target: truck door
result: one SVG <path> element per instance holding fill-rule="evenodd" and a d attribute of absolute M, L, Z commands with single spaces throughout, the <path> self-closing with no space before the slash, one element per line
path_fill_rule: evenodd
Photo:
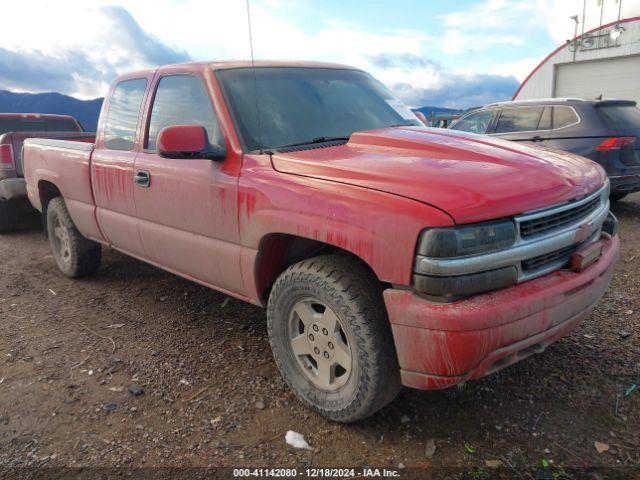
<path fill-rule="evenodd" d="M 164 127 L 175 125 L 199 125 L 205 127 L 211 141 L 221 138 L 219 123 L 203 78 L 190 74 L 172 74 L 163 76 L 156 80 L 155 94 L 149 108 L 147 133 L 143 147 L 135 161 L 135 198 L 140 234 L 148 259 L 163 267 L 207 284 L 233 292 L 243 292 L 243 286 L 239 267 L 240 251 L 237 218 L 237 174 L 226 173 L 225 162 L 206 159 L 172 159 L 159 157 L 156 147 L 157 136 Z"/>
<path fill-rule="evenodd" d="M 102 133 L 96 140 L 96 148 L 92 154 L 91 169 L 91 178 L 98 222 L 104 235 L 113 246 L 134 256 L 144 257 L 144 252 L 138 231 L 134 198 L 133 173 L 137 134 L 141 109 L 147 84 L 151 80 L 152 76 L 146 78 L 134 78 L 122 80 L 113 89 L 103 108 L 105 117 L 101 119 Z"/>

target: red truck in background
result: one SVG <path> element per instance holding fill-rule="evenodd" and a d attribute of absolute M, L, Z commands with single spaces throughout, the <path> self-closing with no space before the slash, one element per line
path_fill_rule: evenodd
<path fill-rule="evenodd" d="M 14 231 L 17 226 L 21 210 L 30 204 L 27 199 L 25 183 L 22 170 L 21 153 L 23 141 L 27 138 L 62 138 L 93 142 L 96 137 L 92 134 L 85 133 L 79 122 L 71 116 L 63 115 L 19 113 L 0 113 L 0 233 L 8 233 Z"/>
<path fill-rule="evenodd" d="M 408 109 L 367 73 L 340 65 L 285 62 L 224 62 L 175 65 L 125 75 L 114 81 L 102 109 L 95 144 L 43 139 L 25 141 L 24 164 L 29 200 L 44 215 L 55 260 L 64 274 L 77 278 L 97 272 L 102 244 L 217 290 L 267 308 L 268 332 L 276 363 L 285 381 L 305 404 L 334 421 L 349 422 L 368 417 L 393 399 L 402 385 L 422 389 L 441 389 L 492 373 L 543 349 L 575 328 L 607 290 L 618 254 L 617 220 L 609 211 L 609 184 L 603 169 L 593 162 L 570 154 L 546 152 L 504 141 L 455 131 L 425 128 Z"/>

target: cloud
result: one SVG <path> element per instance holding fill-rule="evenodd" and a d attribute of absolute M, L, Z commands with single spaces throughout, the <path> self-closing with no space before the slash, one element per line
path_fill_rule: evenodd
<path fill-rule="evenodd" d="M 405 83 L 400 83 L 393 85 L 394 91 L 407 103 L 415 107 L 422 106 L 439 106 L 451 108 L 464 109 L 475 106 L 479 106 L 498 101 L 509 100 L 519 85 L 518 81 L 513 77 L 506 77 L 497 75 L 481 74 L 464 75 L 448 74 L 443 77 L 441 82 L 437 87 L 425 88 Z"/>
<path fill-rule="evenodd" d="M 497 101 L 510 99 L 519 85 L 519 81 L 514 76 L 502 75 L 453 72 L 445 68 L 439 63 L 418 55 L 406 54 L 395 55 L 387 54 L 380 54 L 369 57 L 373 68 L 380 69 L 377 76 L 383 80 L 403 101 L 413 107 L 427 106 L 440 106 L 452 108 L 467 108 Z"/>
<path fill-rule="evenodd" d="M 119 6 L 106 6 L 99 10 L 103 16 L 108 29 L 112 32 L 117 32 L 116 36 L 111 40 L 116 42 L 116 46 L 130 53 L 126 62 L 131 62 L 131 56 L 134 56 L 136 62 L 148 65 L 160 65 L 184 62 L 190 60 L 189 54 L 185 51 L 174 50 L 155 38 L 146 33 L 126 9 Z"/>
<path fill-rule="evenodd" d="M 418 68 L 430 68 L 437 69 L 441 68 L 438 63 L 425 58 L 419 55 L 407 53 L 393 55 L 389 54 L 376 54 L 369 57 L 372 64 L 377 67 L 385 69 L 398 67 L 407 69 Z"/>
<path fill-rule="evenodd" d="M 498 32 L 506 30 L 512 30 L 515 24 L 520 29 L 524 27 L 538 27 L 541 16 L 541 6 L 539 1 L 506 0 L 484 0 L 462 10 L 453 12 L 443 15 L 444 25 L 449 28 L 459 29 L 463 31 L 479 31 Z"/>
<path fill-rule="evenodd" d="M 108 85 L 119 73 L 157 65 L 187 61 L 191 58 L 186 51 L 172 48 L 145 31 L 125 8 L 118 6 L 106 6 L 95 8 L 78 7 L 77 13 L 69 18 L 60 18 L 70 12 L 63 10 L 47 10 L 46 6 L 30 28 L 33 33 L 26 42 L 17 42 L 10 29 L 19 22 L 10 22 L 9 31 L 0 31 L 0 88 L 32 92 L 55 91 L 84 98 L 91 98 L 104 95 Z M 22 18 L 27 18 L 25 10 L 12 12 Z M 41 23 L 43 17 L 47 18 L 49 22 Z"/>
<path fill-rule="evenodd" d="M 66 92 L 78 90 L 78 84 L 84 76 L 100 79 L 103 73 L 97 70 L 82 52 L 63 52 L 59 55 L 54 57 L 39 51 L 11 51 L 0 47 L 0 84 L 3 89 L 9 89 L 17 91 L 51 91 Z"/>
<path fill-rule="evenodd" d="M 452 6 L 452 13 L 433 20 L 440 23 L 437 28 L 426 24 L 424 29 L 368 28 L 363 22 L 366 17 L 344 20 L 334 9 L 323 9 L 308 0 L 251 0 L 251 11 L 255 52 L 257 59 L 274 58 L 330 61 L 347 64 L 369 71 L 389 86 L 414 107 L 428 101 L 458 107 L 508 98 L 517 85 L 514 75 L 520 80 L 536 62 L 535 53 L 523 58 L 518 48 L 531 44 L 530 31 L 543 32 L 547 21 L 545 8 L 561 8 L 561 0 L 480 0 L 463 9 Z M 55 3 L 38 0 L 23 0 L 3 6 L 5 17 L 21 20 L 6 23 L 0 31 L 0 88 L 28 91 L 58 91 L 84 98 L 104 95 L 109 83 L 120 73 L 162 64 L 193 60 L 249 58 L 249 42 L 245 1 L 220 0 L 154 0 L 152 9 L 148 3 L 129 0 L 92 0 L 90 8 L 81 0 L 59 0 Z M 446 58 L 447 68 L 433 59 Z M 311 27 L 303 18 L 311 16 Z M 24 34 L 28 19 L 29 35 Z"/>
<path fill-rule="evenodd" d="M 106 0 L 94 0 L 98 6 L 87 8 L 77 0 L 60 0 L 55 6 L 40 3 L 38 8 L 41 13 L 30 26 L 31 35 L 26 43 L 17 41 L 24 26 L 17 22 L 0 31 L 0 44 L 6 49 L 4 64 L 0 58 L 0 87 L 33 91 L 55 90 L 83 98 L 105 95 L 108 84 L 118 74 L 146 67 L 189 60 L 249 58 L 249 43 L 245 3 L 216 0 L 156 0 L 152 10 L 143 2 L 126 1 L 126 6 L 105 5 Z M 329 61 L 347 64 L 368 70 L 372 67 L 368 58 L 371 51 L 383 54 L 418 55 L 432 39 L 420 31 L 407 29 L 366 30 L 351 22 L 327 16 L 321 19 L 316 30 L 308 30 L 302 23 L 288 20 L 281 10 L 290 10 L 291 0 L 264 0 L 251 3 L 251 11 L 255 54 L 258 59 L 273 58 Z M 24 0 L 27 4 L 13 3 L 8 6 L 12 18 L 29 18 L 29 13 L 39 2 Z M 186 17 L 189 22 L 180 22 Z"/>
<path fill-rule="evenodd" d="M 489 68 L 487 73 L 504 76 L 514 76 L 517 80 L 522 81 L 527 77 L 540 62 L 541 58 L 537 57 L 524 57 L 517 60 L 509 62 L 500 63 Z"/>
<path fill-rule="evenodd" d="M 567 40 L 573 38 L 575 30 L 575 23 L 569 18 L 577 14 L 579 18 L 578 33 L 582 32 L 584 26 L 585 32 L 600 25 L 600 17 L 602 12 L 602 24 L 613 22 L 618 18 L 618 11 L 620 6 L 620 18 L 627 18 L 640 16 L 640 0 L 620 0 L 621 4 L 613 0 L 604 0 L 600 6 L 596 0 L 587 1 L 584 5 L 582 0 L 541 0 L 545 16 L 548 34 L 559 46 Z M 584 12 L 582 6 L 586 6 Z"/>
<path fill-rule="evenodd" d="M 520 46 L 524 44 L 529 31 L 539 29 L 544 20 L 544 16 L 540 1 L 504 0 L 484 0 L 462 10 L 449 13 L 441 17 L 445 30 L 445 41 L 442 46 L 445 52 L 455 55 L 489 50 L 499 46 Z"/>

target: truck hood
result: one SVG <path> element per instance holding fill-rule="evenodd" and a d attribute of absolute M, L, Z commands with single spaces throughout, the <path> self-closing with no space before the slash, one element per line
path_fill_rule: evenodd
<path fill-rule="evenodd" d="M 448 213 L 458 225 L 510 216 L 550 206 L 587 195 L 602 186 L 606 178 L 604 171 L 594 162 L 572 154 L 530 147 L 494 138 L 450 130 L 413 127 L 395 127 L 385 129 L 354 133 L 347 144 L 301 151 L 274 154 L 271 161 L 277 171 L 363 187 L 413 199 L 433 206 Z"/>

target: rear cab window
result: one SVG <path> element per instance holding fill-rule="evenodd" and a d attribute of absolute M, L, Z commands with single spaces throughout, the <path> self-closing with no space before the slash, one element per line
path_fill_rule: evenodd
<path fill-rule="evenodd" d="M 131 151 L 134 146 L 138 124 L 140 111 L 146 88 L 147 80 L 143 78 L 139 79 L 125 80 L 117 84 L 113 91 L 109 104 L 104 130 L 104 144 L 106 149 L 116 150 Z"/>

